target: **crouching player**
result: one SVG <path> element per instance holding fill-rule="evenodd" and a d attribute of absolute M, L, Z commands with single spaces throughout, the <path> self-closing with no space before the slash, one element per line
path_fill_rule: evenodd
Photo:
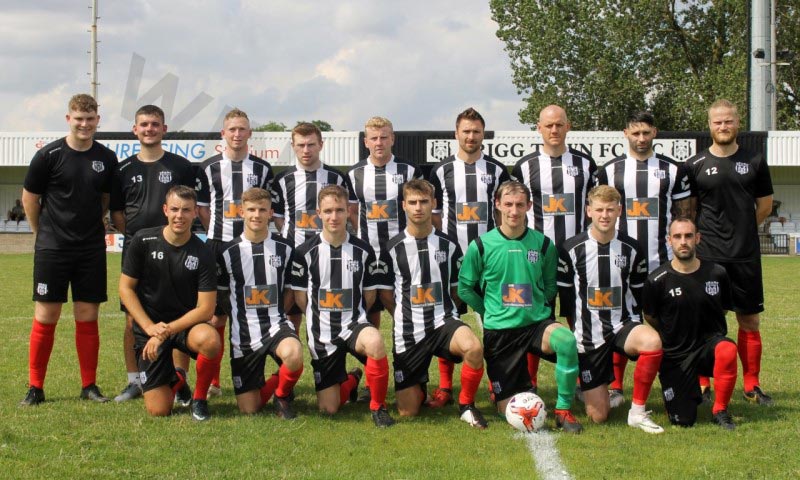
<path fill-rule="evenodd" d="M 697 418 L 697 405 L 701 403 L 701 389 L 696 380 L 698 375 L 714 376 L 716 393 L 712 410 L 713 422 L 729 431 L 735 427 L 727 408 L 736 382 L 737 372 L 737 348 L 733 341 L 725 337 L 727 330 L 725 315 L 732 305 L 730 281 L 724 268 L 710 261 L 702 261 L 696 257 L 696 245 L 702 240 L 694 223 L 688 218 L 679 218 L 672 221 L 669 228 L 668 240 L 673 252 L 673 260 L 662 265 L 649 276 L 643 289 L 643 310 L 646 320 L 658 330 L 662 340 L 664 355 L 659 374 L 667 413 L 672 424 L 691 427 Z"/>
<path fill-rule="evenodd" d="M 495 197 L 495 208 L 500 212 L 502 221 L 500 226 L 482 235 L 469 244 L 459 276 L 458 295 L 484 318 L 484 354 L 487 364 L 487 371 L 499 412 L 504 413 L 509 400 L 515 394 L 532 388 L 527 366 L 527 354 L 531 353 L 556 364 L 555 373 L 558 396 L 554 412 L 557 427 L 568 433 L 581 433 L 582 427 L 570 410 L 574 396 L 578 371 L 578 356 L 575 338 L 569 330 L 552 320 L 552 303 L 557 292 L 556 273 L 558 257 L 555 247 L 546 235 L 526 227 L 526 213 L 532 205 L 529 189 L 521 183 L 509 180 L 500 186 Z M 476 292 L 476 286 L 486 293 L 483 297 Z"/>
<path fill-rule="evenodd" d="M 296 418 L 291 403 L 293 388 L 303 372 L 302 346 L 292 324 L 285 315 L 286 307 L 293 305 L 293 294 L 286 286 L 290 260 L 293 249 L 286 240 L 269 232 L 269 224 L 272 214 L 270 193 L 260 188 L 250 188 L 241 197 L 244 233 L 225 245 L 218 259 L 220 270 L 219 282 L 221 290 L 229 289 L 231 325 L 230 332 L 230 343 L 232 378 L 238 406 L 241 412 L 249 414 L 255 413 L 265 405 L 273 394 L 276 414 L 283 419 Z M 281 365 L 278 372 L 265 381 L 264 370 L 268 353 Z"/>
<path fill-rule="evenodd" d="M 163 209 L 167 219 L 167 225 L 139 230 L 133 238 L 124 261 L 119 286 L 120 299 L 134 320 L 134 345 L 146 409 L 152 416 L 165 416 L 171 413 L 175 393 L 186 386 L 186 372 L 173 366 L 172 349 L 179 349 L 197 360 L 197 373 L 196 388 L 208 388 L 214 375 L 213 362 L 221 347 L 219 337 L 214 328 L 207 324 L 213 314 L 216 301 L 216 270 L 213 255 L 203 242 L 191 233 L 192 223 L 197 214 L 196 195 L 194 189 L 184 186 L 175 186 L 168 191 Z M 210 418 L 207 402 L 203 400 L 192 400 L 192 417 L 201 422 Z"/>
<path fill-rule="evenodd" d="M 470 328 L 459 320 L 456 306 L 458 278 L 458 266 L 462 260 L 459 245 L 440 232 L 434 230 L 431 219 L 435 203 L 433 186 L 425 180 L 415 179 L 404 184 L 402 205 L 407 219 L 407 228 L 389 241 L 385 248 L 380 267 L 386 274 L 380 292 L 381 301 L 394 316 L 394 370 L 397 405 L 401 416 L 416 416 L 427 395 L 428 367 L 433 355 L 458 363 L 465 361 L 461 371 L 461 391 L 459 397 L 459 417 L 473 427 L 484 429 L 488 426 L 481 412 L 475 407 L 474 398 L 483 376 L 483 350 L 479 341 Z"/>
<path fill-rule="evenodd" d="M 319 190 L 317 214 L 322 222 L 322 231 L 298 247 L 292 256 L 291 273 L 291 286 L 298 307 L 305 312 L 309 350 L 311 355 L 319 410 L 333 415 L 345 401 L 356 399 L 358 383 L 362 374 L 360 369 L 345 371 L 346 353 L 350 353 L 364 363 L 371 393 L 370 408 L 375 426 L 386 427 L 395 424 L 386 408 L 385 400 L 388 387 L 388 362 L 382 337 L 379 331 L 367 321 L 366 313 L 375 300 L 378 286 L 375 280 L 377 261 L 371 246 L 367 243 L 349 235 L 346 229 L 348 209 L 348 191 L 339 185 L 329 185 Z"/>

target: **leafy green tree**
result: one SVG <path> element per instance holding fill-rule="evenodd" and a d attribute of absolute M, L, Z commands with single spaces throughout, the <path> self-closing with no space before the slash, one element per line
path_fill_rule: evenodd
<path fill-rule="evenodd" d="M 252 129 L 253 131 L 260 132 L 284 132 L 288 130 L 286 125 L 281 122 L 271 121 Z"/>
<path fill-rule="evenodd" d="M 327 122 L 323 120 L 313 120 L 309 122 L 304 121 L 306 120 L 302 120 L 297 122 L 298 124 L 301 123 L 310 123 L 315 125 L 323 132 L 328 132 L 333 131 L 333 128 L 330 123 Z"/>
<path fill-rule="evenodd" d="M 575 1 L 571 0 L 491 0 L 491 9 L 498 26 L 497 36 L 504 42 L 510 58 L 514 83 L 519 93 L 525 96 L 526 107 L 520 111 L 520 121 L 532 125 L 536 123 L 539 110 L 551 102 L 566 107 L 574 128 L 584 130 L 603 129 L 616 130 L 621 128 L 628 113 L 643 108 L 652 110 L 663 130 L 702 130 L 706 128 L 705 108 L 716 98 L 725 97 L 744 107 L 747 99 L 748 9 L 746 0 L 626 0 Z"/>
<path fill-rule="evenodd" d="M 779 52 L 777 60 L 781 62 L 789 62 L 789 65 L 777 65 L 777 82 L 776 82 L 778 98 L 777 107 L 777 124 L 780 129 L 791 130 L 800 130 L 800 0 L 778 0 L 776 11 L 777 37 L 776 47 Z"/>

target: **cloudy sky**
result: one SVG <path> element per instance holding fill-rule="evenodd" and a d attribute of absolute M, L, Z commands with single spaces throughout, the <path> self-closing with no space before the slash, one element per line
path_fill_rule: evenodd
<path fill-rule="evenodd" d="M 247 111 L 254 122 L 279 121 L 291 126 L 298 120 L 323 119 L 337 130 L 359 130 L 370 115 L 390 117 L 397 130 L 452 130 L 456 113 L 472 105 L 484 114 L 489 130 L 528 130 L 517 118 L 522 102 L 510 80 L 511 71 L 486 0 L 385 2 L 362 0 L 266 0 L 212 1 L 208 0 L 122 1 L 99 0 L 99 96 L 103 131 L 127 130 L 132 123 L 131 108 L 153 102 L 165 108 L 172 130 L 213 131 L 222 112 L 234 105 Z M 0 0 L 3 16 L 0 26 L 0 60 L 4 66 L 0 82 L 0 131 L 64 130 L 65 103 L 71 94 L 89 91 L 90 0 L 39 0 L 26 2 Z"/>

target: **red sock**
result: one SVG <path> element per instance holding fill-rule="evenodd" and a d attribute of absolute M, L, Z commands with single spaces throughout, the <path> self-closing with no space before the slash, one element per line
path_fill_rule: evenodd
<path fill-rule="evenodd" d="M 759 331 L 745 331 L 740 328 L 738 334 L 738 353 L 742 364 L 744 391 L 748 392 L 753 390 L 755 386 L 760 386 L 759 378 L 762 349 L 762 343 Z"/>
<path fill-rule="evenodd" d="M 276 390 L 278 386 L 279 382 L 279 374 L 273 374 L 267 379 L 265 383 L 260 390 L 260 394 L 261 406 L 265 406 Z"/>
<path fill-rule="evenodd" d="M 698 379 L 699 385 L 703 388 L 709 387 L 709 389 L 711 385 L 710 381 L 710 377 L 699 375 L 698 374 Z"/>
<path fill-rule="evenodd" d="M 634 383 L 632 397 L 632 403 L 638 405 L 645 405 L 653 383 L 655 379 L 659 369 L 663 355 L 663 350 L 655 351 L 641 351 L 634 370 L 633 379 Z"/>
<path fill-rule="evenodd" d="M 532 353 L 527 353 L 527 365 L 528 371 L 532 386 L 537 388 L 538 382 L 538 373 L 540 358 Z"/>
<path fill-rule="evenodd" d="M 225 344 L 225 324 L 221 325 L 223 326 L 215 327 L 220 337 L 220 350 L 219 354 L 217 358 L 215 358 L 216 363 L 214 366 L 214 375 L 210 383 L 218 387 L 220 386 L 220 378 L 221 364 L 224 352 Z"/>
<path fill-rule="evenodd" d="M 194 400 L 206 400 L 207 398 L 208 392 L 214 372 L 213 368 L 215 363 L 215 360 L 198 353 L 196 364 L 196 382 L 193 397 Z"/>
<path fill-rule="evenodd" d="M 82 385 L 83 388 L 96 383 L 96 376 L 99 352 L 99 345 L 100 341 L 97 321 L 91 321 L 87 322 L 75 321 L 76 326 L 75 341 L 79 363 Z"/>
<path fill-rule="evenodd" d="M 30 334 L 29 359 L 29 384 L 30 386 L 42 389 L 44 384 L 46 374 L 50 356 L 53 347 L 56 324 L 45 324 L 41 323 L 34 318 Z"/>
<path fill-rule="evenodd" d="M 175 384 L 171 386 L 172 394 L 173 392 L 173 398 L 177 393 L 187 382 L 187 378 L 185 378 L 183 374 L 178 370 L 176 368 L 175 372 L 178 378 L 178 380 Z"/>
<path fill-rule="evenodd" d="M 737 348 L 732 342 L 722 341 L 717 344 L 715 348 L 715 358 L 713 372 L 716 391 L 712 411 L 713 415 L 727 408 L 735 386 L 737 375 Z"/>
<path fill-rule="evenodd" d="M 438 365 L 440 378 L 439 379 L 439 389 L 447 389 L 452 391 L 452 386 L 453 374 L 455 366 L 453 362 L 449 360 L 442 358 L 438 358 Z"/>
<path fill-rule="evenodd" d="M 389 374 L 388 359 L 384 357 L 378 360 L 368 357 L 365 367 L 365 375 L 370 381 L 370 391 L 371 395 L 370 406 L 370 410 L 377 410 L 382 407 L 385 407 L 385 400 L 388 389 L 388 378 Z"/>
<path fill-rule="evenodd" d="M 459 404 L 464 405 L 474 403 L 475 394 L 483 377 L 484 370 L 482 367 L 479 369 L 475 369 L 464 363 L 461 370 L 461 390 L 459 396 Z"/>
<path fill-rule="evenodd" d="M 613 363 L 614 379 L 610 385 L 610 389 L 623 390 L 623 385 L 625 370 L 628 362 L 628 358 L 623 354 L 617 352 L 613 352 Z"/>
<path fill-rule="evenodd" d="M 290 395 L 295 385 L 301 377 L 303 370 L 302 364 L 297 371 L 290 371 L 285 365 L 281 365 L 279 372 L 279 383 L 277 388 L 275 391 L 275 395 L 279 397 L 284 398 Z"/>
<path fill-rule="evenodd" d="M 349 399 L 350 394 L 354 388 L 356 388 L 358 384 L 358 381 L 354 375 L 348 373 L 347 379 L 340 384 L 340 406 L 345 404 Z"/>

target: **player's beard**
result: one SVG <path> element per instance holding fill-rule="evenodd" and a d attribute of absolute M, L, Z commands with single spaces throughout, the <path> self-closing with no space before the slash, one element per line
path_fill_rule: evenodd
<path fill-rule="evenodd" d="M 720 132 L 712 132 L 711 136 L 715 144 L 727 146 L 735 142 L 738 133 L 735 129 L 731 131 L 726 133 Z"/>

